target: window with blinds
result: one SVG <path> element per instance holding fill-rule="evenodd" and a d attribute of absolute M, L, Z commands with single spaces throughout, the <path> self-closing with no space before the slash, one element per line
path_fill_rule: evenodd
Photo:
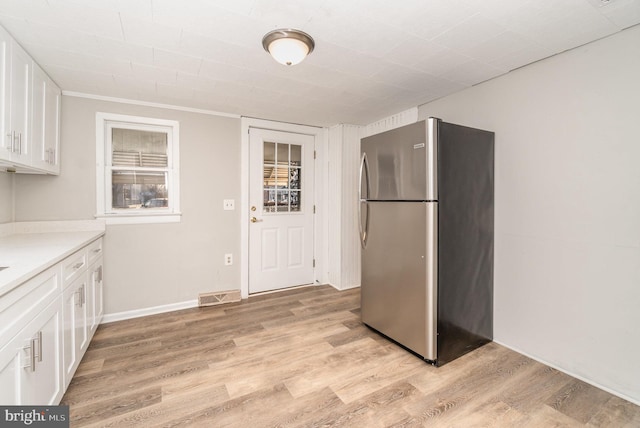
<path fill-rule="evenodd" d="M 112 190 L 112 208 L 117 210 L 146 209 L 156 210 L 165 208 L 169 206 L 168 183 L 168 134 L 164 132 L 159 132 L 144 130 L 118 128 L 114 126 L 111 130 L 112 166 L 111 170 Z"/>
<path fill-rule="evenodd" d="M 178 202 L 177 133 L 177 122 L 154 119 L 135 118 L 139 122 L 133 121 L 108 120 L 108 116 L 104 122 L 104 215 L 114 214 L 139 216 L 147 214 L 156 215 L 177 213 Z"/>

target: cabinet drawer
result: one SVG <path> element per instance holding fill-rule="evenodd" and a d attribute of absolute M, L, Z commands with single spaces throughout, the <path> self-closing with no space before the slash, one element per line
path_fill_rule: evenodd
<path fill-rule="evenodd" d="M 60 271 L 58 266 L 54 266 L 19 286 L 1 298 L 0 299 L 0 343 L 3 344 L 12 338 L 33 316 L 39 312 L 53 300 L 61 292 L 62 288 L 60 282 Z"/>
<path fill-rule="evenodd" d="M 93 264 L 98 258 L 100 258 L 103 252 L 103 238 L 99 238 L 87 246 L 88 260 L 89 265 Z"/>
<path fill-rule="evenodd" d="M 63 282 L 63 288 L 69 285 L 87 269 L 87 251 L 86 247 L 81 250 L 75 253 L 67 258 L 62 262 Z"/>

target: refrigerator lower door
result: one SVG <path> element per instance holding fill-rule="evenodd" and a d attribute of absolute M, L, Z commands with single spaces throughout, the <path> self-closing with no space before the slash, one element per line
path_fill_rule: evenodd
<path fill-rule="evenodd" d="M 435 250 L 437 243 L 437 203 L 433 202 L 368 202 L 369 216 L 368 241 L 362 251 L 361 316 L 364 323 L 426 359 L 436 361 L 436 291 L 437 265 Z"/>

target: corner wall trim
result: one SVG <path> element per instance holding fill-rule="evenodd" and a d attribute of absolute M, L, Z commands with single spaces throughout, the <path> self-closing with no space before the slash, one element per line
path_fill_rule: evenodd
<path fill-rule="evenodd" d="M 344 291 L 356 288 L 360 288 L 360 284 L 352 284 L 347 286 L 341 287 L 339 287 L 329 282 L 330 283 L 326 283 L 339 291 Z"/>
<path fill-rule="evenodd" d="M 146 316 L 179 310 L 198 307 L 198 299 L 188 301 L 165 305 L 120 312 L 111 314 L 105 314 L 101 322 L 103 324 Z"/>

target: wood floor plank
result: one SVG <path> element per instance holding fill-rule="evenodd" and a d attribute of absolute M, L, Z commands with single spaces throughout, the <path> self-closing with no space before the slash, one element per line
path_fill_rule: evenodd
<path fill-rule="evenodd" d="M 96 422 L 101 423 L 110 416 L 126 414 L 156 403 L 161 402 L 161 390 L 158 386 L 154 388 L 147 388 L 131 393 L 120 394 L 107 401 L 103 401 L 86 405 L 70 406 L 70 420 L 74 426 L 94 423 Z"/>
<path fill-rule="evenodd" d="M 545 403 L 558 411 L 577 420 L 582 423 L 586 424 L 611 397 L 609 393 L 576 379 L 572 379 L 569 383 Z"/>
<path fill-rule="evenodd" d="M 635 405 L 616 396 L 610 398 L 608 402 L 603 406 L 599 410 L 591 419 L 587 424 L 587 426 L 608 427 L 633 428 L 640 427 L 640 413 Z"/>
<path fill-rule="evenodd" d="M 251 427 L 484 427 L 640 427 L 640 407 L 605 392 L 494 343 L 490 343 L 439 368 L 434 367 L 363 325 L 360 320 L 359 290 L 338 291 L 329 286 L 314 286 L 255 296 L 245 301 L 204 308 L 195 308 L 107 324 L 100 326 L 61 403 L 70 405 L 71 427 Z"/>
<path fill-rule="evenodd" d="M 228 400 L 229 398 L 224 385 L 209 385 L 203 388 L 192 389 L 188 392 L 184 391 L 173 399 L 167 399 L 164 394 L 161 402 L 154 403 L 136 410 L 127 412 L 120 415 L 113 416 L 88 426 L 97 428 L 100 427 L 140 427 L 163 426 L 168 421 L 187 417 L 192 414 L 194 408 L 203 407 L 207 407 L 220 404 Z"/>

